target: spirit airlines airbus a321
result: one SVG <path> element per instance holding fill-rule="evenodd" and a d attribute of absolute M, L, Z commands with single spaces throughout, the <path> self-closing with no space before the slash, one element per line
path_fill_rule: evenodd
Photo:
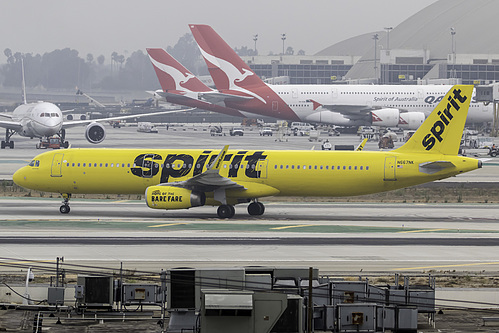
<path fill-rule="evenodd" d="M 46 152 L 35 157 L 29 165 L 18 170 L 13 176 L 14 182 L 22 187 L 47 192 L 61 193 L 65 201 L 60 208 L 61 213 L 69 213 L 69 199 L 72 194 L 87 193 L 124 194 L 144 194 L 148 207 L 158 209 L 183 209 L 206 205 L 218 206 L 218 217 L 231 218 L 235 213 L 234 204 L 249 203 L 247 208 L 250 215 L 263 215 L 265 206 L 258 199 L 269 196 L 352 196 L 392 190 L 458 175 L 481 167 L 481 161 L 457 155 L 472 94 L 473 86 L 456 85 L 452 88 L 411 138 L 401 147 L 392 151 L 308 151 L 286 150 L 229 150 L 227 145 L 220 151 L 209 149 L 74 149 Z"/>
<path fill-rule="evenodd" d="M 343 126 L 371 125 L 417 129 L 452 86 L 448 85 L 297 85 L 266 85 L 235 52 L 209 25 L 190 25 L 190 28 L 208 67 L 209 71 L 220 94 L 217 99 L 224 102 L 227 107 L 286 120 L 326 123 Z M 485 106 L 479 103 L 471 103 L 468 122 L 492 122 L 492 106 Z M 202 98 L 215 103 L 215 94 L 201 94 Z"/>

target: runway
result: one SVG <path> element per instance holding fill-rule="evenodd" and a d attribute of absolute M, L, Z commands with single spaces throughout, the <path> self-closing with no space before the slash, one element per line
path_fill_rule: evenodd
<path fill-rule="evenodd" d="M 0 199 L 0 251 L 6 258 L 21 258 L 52 262 L 58 257 L 64 257 L 66 264 L 89 265 L 118 270 L 122 262 L 125 269 L 156 272 L 173 267 L 225 267 L 262 265 L 294 267 L 318 267 L 323 274 L 339 272 L 393 272 L 464 271 L 499 271 L 499 220 L 496 216 L 499 204 L 373 204 L 353 203 L 302 203 L 268 202 L 264 217 L 250 217 L 243 206 L 237 206 L 235 219 L 221 220 L 215 217 L 215 207 L 205 207 L 184 211 L 162 211 L 150 210 L 140 201 L 118 201 L 72 200 L 72 211 L 68 216 L 58 213 L 59 199 L 22 199 Z M 8 266 L 0 266 L 0 270 L 9 271 L 13 269 Z"/>

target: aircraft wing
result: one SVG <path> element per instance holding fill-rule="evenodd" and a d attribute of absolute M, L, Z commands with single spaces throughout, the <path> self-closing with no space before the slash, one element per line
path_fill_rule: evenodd
<path fill-rule="evenodd" d="M 0 127 L 16 131 L 20 131 L 22 129 L 22 125 L 18 122 L 10 121 L 6 121 L 0 120 Z"/>
<path fill-rule="evenodd" d="M 227 144 L 220 152 L 216 158 L 206 171 L 187 180 L 178 182 L 159 184 L 166 186 L 172 186 L 184 188 L 191 190 L 206 192 L 210 192 L 219 189 L 245 189 L 245 187 L 236 183 L 228 178 L 224 177 L 219 174 L 220 167 L 227 152 L 229 146 Z"/>
<path fill-rule="evenodd" d="M 97 119 L 80 120 L 74 121 L 67 121 L 63 123 L 63 128 L 68 128 L 83 125 L 89 124 L 95 122 L 102 122 L 119 120 L 139 118 L 147 116 L 152 116 L 172 113 L 183 112 L 193 110 L 196 108 L 190 108 L 188 109 L 183 109 L 175 110 L 163 111 L 148 113 L 130 115 L 122 116 L 112 117 Z"/>
<path fill-rule="evenodd" d="M 10 114 L 4 113 L 0 113 L 0 117 L 4 117 L 10 119 L 12 119 L 12 115 Z"/>
<path fill-rule="evenodd" d="M 208 102 L 213 104 L 217 104 L 221 102 L 230 101 L 242 101 L 254 99 L 254 97 L 248 96 L 242 96 L 238 95 L 228 94 L 217 92 L 207 92 L 203 93 L 199 93 L 199 96 Z"/>

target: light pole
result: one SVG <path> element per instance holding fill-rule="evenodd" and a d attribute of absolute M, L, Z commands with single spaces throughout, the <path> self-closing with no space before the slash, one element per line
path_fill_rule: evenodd
<path fill-rule="evenodd" d="M 376 82 L 378 81 L 377 68 L 377 42 L 379 38 L 379 36 L 378 34 L 374 34 L 373 36 L 374 44 L 374 66 L 375 78 Z"/>
<path fill-rule="evenodd" d="M 392 27 L 385 27 L 384 29 L 386 30 L 387 34 L 387 44 L 386 48 L 389 50 L 390 48 L 389 43 L 390 39 L 389 41 L 390 31 L 394 28 Z"/>
<path fill-rule="evenodd" d="M 258 38 L 258 34 L 254 35 L 253 34 L 254 46 L 255 55 L 257 55 L 257 50 L 256 45 Z"/>
<path fill-rule="evenodd" d="M 286 34 L 284 33 L 285 34 L 281 34 L 281 38 L 283 43 L 283 51 L 282 53 L 284 56 L 285 52 L 285 48 L 284 43 L 286 39 Z"/>
<path fill-rule="evenodd" d="M 456 30 L 452 27 L 450 28 L 451 38 L 451 50 L 453 57 L 452 67 L 451 74 L 451 78 L 455 78 L 456 77 L 455 72 L 456 55 L 455 40 Z"/>

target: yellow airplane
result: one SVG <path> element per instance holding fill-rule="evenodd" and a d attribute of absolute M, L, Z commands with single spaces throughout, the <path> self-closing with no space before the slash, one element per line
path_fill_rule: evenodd
<path fill-rule="evenodd" d="M 72 194 L 86 193 L 125 194 L 145 194 L 146 202 L 151 209 L 183 209 L 206 205 L 218 206 L 217 214 L 221 218 L 232 218 L 235 213 L 234 204 L 249 203 L 248 208 L 249 215 L 263 215 L 265 208 L 258 198 L 271 196 L 352 196 L 392 190 L 458 175 L 481 167 L 481 161 L 457 155 L 472 93 L 473 86 L 455 85 L 406 144 L 392 151 L 306 151 L 284 150 L 229 150 L 227 145 L 220 151 L 209 149 L 71 149 L 63 151 L 51 151 L 38 155 L 26 166 L 18 170 L 13 176 L 14 182 L 22 187 L 47 192 L 61 193 L 64 200 L 59 212 L 69 213 L 69 200 Z"/>

